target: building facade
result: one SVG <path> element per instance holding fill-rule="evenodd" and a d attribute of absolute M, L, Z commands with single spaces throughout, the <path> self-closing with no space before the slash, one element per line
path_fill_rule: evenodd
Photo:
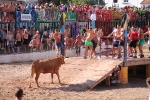
<path fill-rule="evenodd" d="M 106 4 L 107 7 L 113 6 L 118 7 L 133 6 L 140 7 L 144 5 L 145 6 L 149 6 L 150 4 L 150 0 L 108 0 L 104 0 Z M 115 1 L 116 3 L 113 2 Z"/>

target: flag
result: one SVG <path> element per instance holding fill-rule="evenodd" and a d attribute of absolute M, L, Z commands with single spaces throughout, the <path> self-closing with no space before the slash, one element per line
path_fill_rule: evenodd
<path fill-rule="evenodd" d="M 60 21 L 60 26 L 64 25 L 66 21 L 66 15 L 63 11 L 61 14 Z"/>

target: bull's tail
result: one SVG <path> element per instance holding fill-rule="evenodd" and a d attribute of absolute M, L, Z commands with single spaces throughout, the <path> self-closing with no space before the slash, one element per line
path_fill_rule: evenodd
<path fill-rule="evenodd" d="M 35 70 L 32 65 L 31 68 L 31 72 L 30 81 L 29 88 L 31 88 L 31 84 L 33 76 L 34 76 Z"/>
<path fill-rule="evenodd" d="M 31 65 L 31 74 L 30 78 L 33 78 L 35 71 L 33 67 Z"/>

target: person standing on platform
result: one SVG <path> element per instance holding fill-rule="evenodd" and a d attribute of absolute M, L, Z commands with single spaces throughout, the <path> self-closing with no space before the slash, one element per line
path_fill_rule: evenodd
<path fill-rule="evenodd" d="M 93 46 L 92 39 L 96 36 L 98 35 L 96 34 L 94 34 L 94 33 L 91 26 L 90 25 L 89 30 L 87 28 L 86 30 L 88 34 L 87 35 L 85 42 L 85 48 L 84 59 L 88 58 L 87 57 L 88 49 L 89 46 L 90 50 L 90 58 L 92 59 L 93 50 Z"/>
<path fill-rule="evenodd" d="M 134 26 L 132 26 L 132 29 L 133 31 L 129 34 L 129 40 L 130 40 L 129 47 L 131 53 L 129 56 L 129 57 L 137 58 L 137 50 L 136 50 L 136 47 L 138 42 L 138 32 L 136 30 Z M 134 51 L 133 50 L 132 48 L 134 48 Z M 134 52 L 134 53 L 133 53 Z"/>
<path fill-rule="evenodd" d="M 144 36 L 145 36 L 144 32 L 142 28 L 139 28 L 139 48 L 140 54 L 140 58 L 143 58 L 144 57 L 143 50 L 142 48 L 145 43 L 145 39 Z"/>
<path fill-rule="evenodd" d="M 108 35 L 109 38 L 112 34 L 113 36 L 113 44 L 112 53 L 114 56 L 115 53 L 116 48 L 117 49 L 118 57 L 116 58 L 120 58 L 122 56 L 119 54 L 119 50 L 118 46 L 119 48 L 120 38 L 121 30 L 120 25 L 117 25 L 117 26 L 116 30 L 115 28 L 113 32 Z"/>

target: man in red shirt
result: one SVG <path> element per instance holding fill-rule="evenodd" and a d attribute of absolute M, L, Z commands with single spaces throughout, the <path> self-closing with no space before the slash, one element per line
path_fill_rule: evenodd
<path fill-rule="evenodd" d="M 137 58 L 137 52 L 136 48 L 138 41 L 138 33 L 135 28 L 136 27 L 132 26 L 132 30 L 133 30 L 129 35 L 129 41 L 130 39 L 129 48 L 131 52 L 131 53 L 129 57 Z M 131 48 L 134 48 L 134 51 L 135 55 L 133 57 L 133 49 Z"/>

